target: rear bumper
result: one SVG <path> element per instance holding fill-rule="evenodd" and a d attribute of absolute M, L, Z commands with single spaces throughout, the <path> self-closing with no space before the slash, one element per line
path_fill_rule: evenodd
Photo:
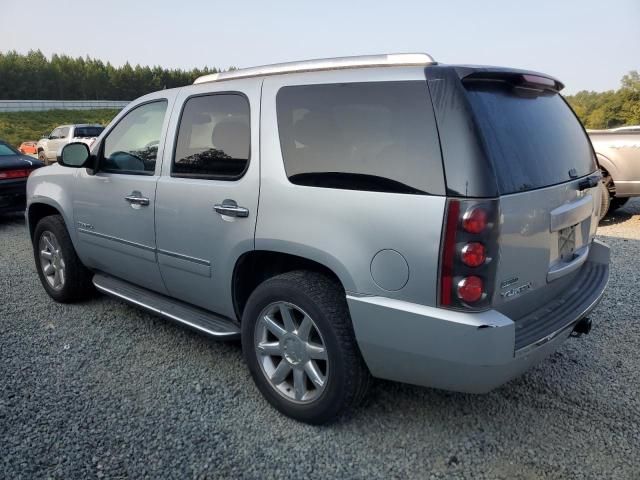
<path fill-rule="evenodd" d="M 9 181 L 5 180 L 0 183 L 0 213 L 4 213 L 20 211 L 24 210 L 26 206 L 26 180 L 21 179 L 19 180 L 13 180 Z"/>
<path fill-rule="evenodd" d="M 349 306 L 359 347 L 372 375 L 391 380 L 450 390 L 474 393 L 484 393 L 519 375 L 552 353 L 570 334 L 576 323 L 593 309 L 602 297 L 608 282 L 609 248 L 594 240 L 588 259 L 583 268 L 597 268 L 605 271 L 589 284 L 589 294 L 581 296 L 579 302 L 573 302 L 570 309 L 562 308 L 560 321 L 551 327 L 539 329 L 540 337 L 530 336 L 531 343 L 519 346 L 516 341 L 516 327 L 520 320 L 510 318 L 494 310 L 478 313 L 457 312 L 380 297 L 346 296 Z"/>

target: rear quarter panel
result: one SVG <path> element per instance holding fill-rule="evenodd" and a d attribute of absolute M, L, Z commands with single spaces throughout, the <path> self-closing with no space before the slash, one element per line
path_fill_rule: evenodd
<path fill-rule="evenodd" d="M 378 295 L 428 305 L 436 305 L 438 257 L 445 200 L 444 196 L 398 194 L 301 186 L 290 183 L 285 172 L 277 127 L 276 94 L 281 87 L 287 85 L 395 80 L 425 80 L 423 69 L 387 68 L 291 75 L 268 78 L 264 81 L 261 110 L 261 188 L 255 242 L 257 250 L 279 251 L 315 260 L 334 271 L 348 292 L 367 295 Z M 396 250 L 404 257 L 409 271 L 409 277 L 404 287 L 393 291 L 382 288 L 372 279 L 371 266 L 375 254 L 386 249 Z"/>

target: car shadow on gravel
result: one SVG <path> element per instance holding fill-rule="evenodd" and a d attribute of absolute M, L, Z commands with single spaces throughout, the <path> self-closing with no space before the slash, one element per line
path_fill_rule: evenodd
<path fill-rule="evenodd" d="M 625 206 L 615 210 L 610 210 L 604 218 L 600 221 L 599 226 L 603 227 L 620 224 L 629 221 L 635 216 L 640 215 L 640 197 L 636 198 L 632 198 Z"/>
<path fill-rule="evenodd" d="M 12 226 L 25 223 L 24 212 L 19 212 L 17 213 L 12 213 L 0 214 L 0 228 L 4 226 Z"/>
<path fill-rule="evenodd" d="M 620 209 L 616 211 L 610 212 L 600 221 L 599 225 L 600 227 L 620 224 L 628 221 L 632 219 L 639 212 L 631 213 L 625 209 Z"/>

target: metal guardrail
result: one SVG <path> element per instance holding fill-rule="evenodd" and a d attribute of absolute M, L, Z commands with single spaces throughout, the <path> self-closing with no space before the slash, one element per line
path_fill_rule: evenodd
<path fill-rule="evenodd" d="M 0 100 L 0 112 L 35 111 L 58 110 L 78 110 L 101 109 L 122 109 L 130 102 L 126 101 L 96 100 L 94 101 L 87 100 Z"/>

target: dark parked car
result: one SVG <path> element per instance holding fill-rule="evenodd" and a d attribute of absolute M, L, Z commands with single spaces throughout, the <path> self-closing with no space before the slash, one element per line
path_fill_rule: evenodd
<path fill-rule="evenodd" d="M 10 212 L 21 211 L 25 209 L 26 189 L 27 179 L 33 170 L 44 166 L 43 162 L 23 154 L 5 142 L 0 141 L 0 214 Z"/>

